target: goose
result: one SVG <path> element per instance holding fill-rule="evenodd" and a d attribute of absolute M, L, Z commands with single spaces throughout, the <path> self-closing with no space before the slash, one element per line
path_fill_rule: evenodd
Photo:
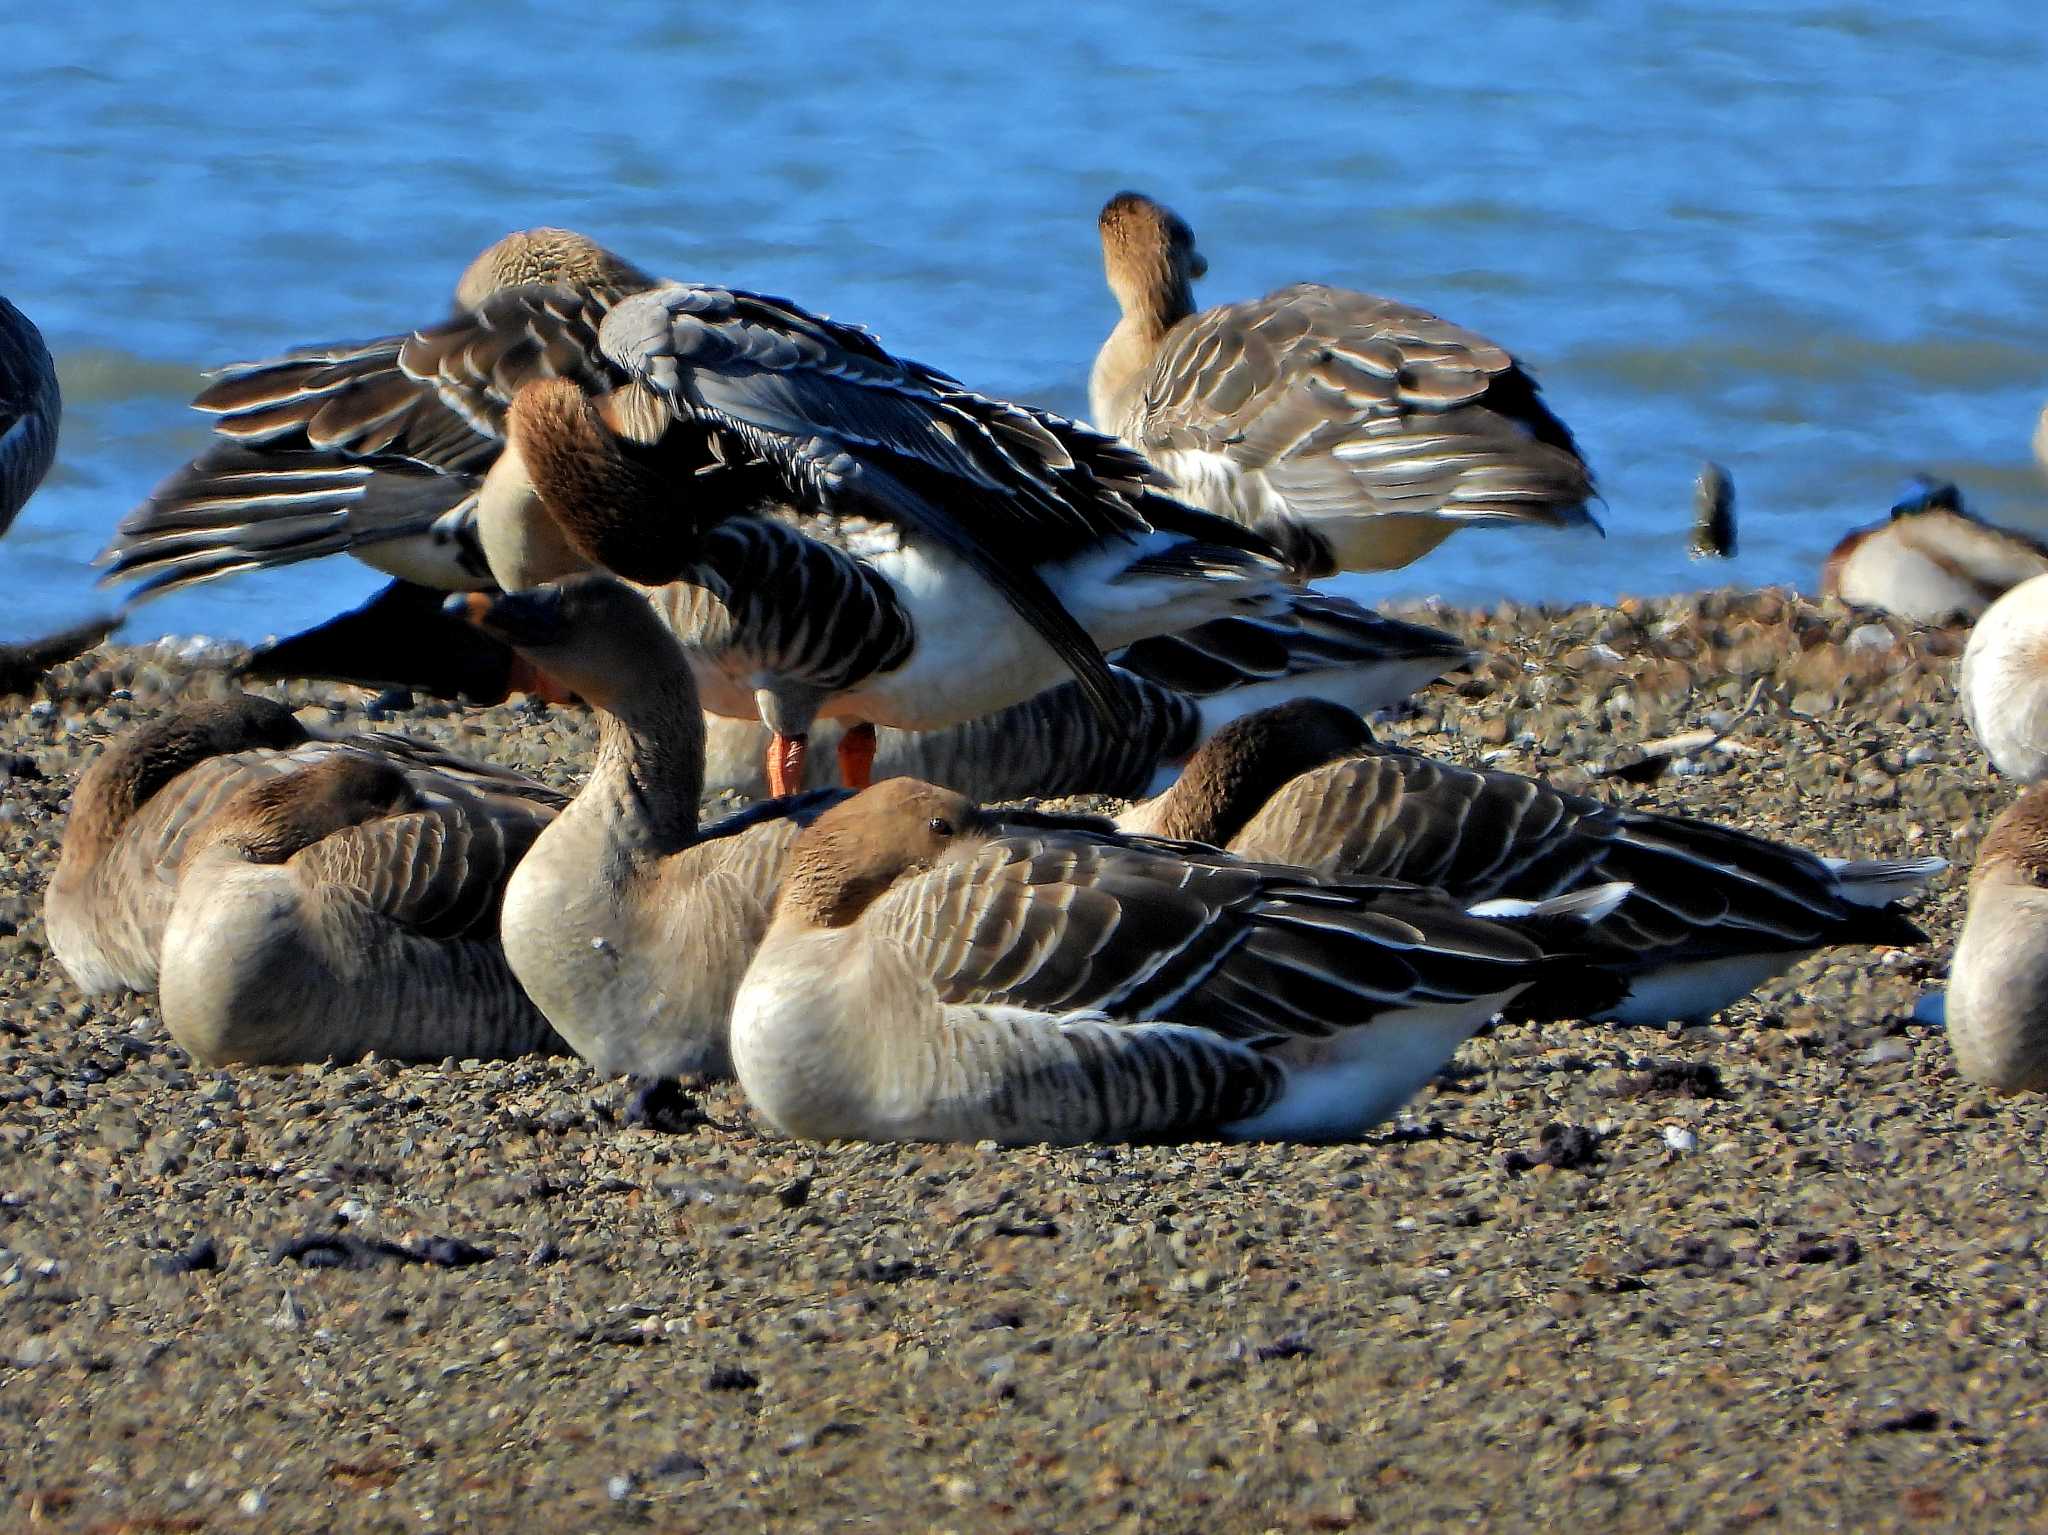
<path fill-rule="evenodd" d="M 509 872 L 563 800 L 543 784 L 394 736 L 315 737 L 281 704 L 244 695 L 184 705 L 138 727 L 100 756 L 81 777 L 44 912 L 53 953 L 87 994 L 156 990 L 171 1035 L 200 1061 L 268 1064 L 357 1057 L 370 1050 L 410 1059 L 502 1055 L 561 1048 L 507 969 L 497 937 L 498 904 Z"/>
<path fill-rule="evenodd" d="M 2001 1093 L 2048 1089 L 2048 785 L 2030 785 L 1995 819 L 1980 846 L 1971 877 L 1967 913 L 1951 963 L 1945 1010 L 1946 1033 L 1963 1076 Z"/>
<path fill-rule="evenodd" d="M 1188 501 L 1263 530 L 1308 574 L 1395 569 L 1423 556 L 1463 525 L 1511 523 L 1599 529 L 1585 504 L 1596 494 L 1593 478 L 1569 430 L 1542 400 L 1535 381 L 1506 350 L 1431 313 L 1384 298 L 1315 283 L 1297 283 L 1256 300 L 1195 311 L 1191 284 L 1207 270 L 1188 225 L 1168 207 L 1128 190 L 1111 197 L 1098 218 L 1107 280 L 1122 313 L 1094 362 L 1090 383 L 1091 419 L 1152 459 Z"/>
<path fill-rule="evenodd" d="M 2020 582 L 1991 604 L 1974 626 L 1958 666 L 1957 685 L 1968 724 L 1999 772 L 2026 784 L 2048 776 L 2048 573 Z"/>
<path fill-rule="evenodd" d="M 1895 505 L 1886 521 L 1852 531 L 1835 546 L 1822 566 L 1821 593 L 1925 625 L 1976 621 L 1994 601 L 2018 584 L 2048 572 L 2048 547 L 2024 534 L 1989 523 L 1967 511 L 1954 484 L 1927 482 L 1919 492 Z"/>
<path fill-rule="evenodd" d="M 526 992 L 572 1049 L 603 1074 L 636 1079 L 636 1102 L 674 1079 L 730 1076 L 728 1021 L 732 996 L 766 924 L 785 856 L 804 816 L 835 797 L 833 792 L 766 804 L 708 828 L 699 826 L 705 723 L 688 660 L 644 593 L 602 573 L 585 573 L 516 593 L 451 596 L 450 610 L 574 688 L 596 711 L 600 740 L 591 772 L 567 809 L 542 831 L 507 883 L 501 923 L 506 959 Z"/>
<path fill-rule="evenodd" d="M 1006 828 L 958 793 L 899 777 L 828 808 L 793 841 L 770 925 L 735 998 L 730 1044 L 739 1080 L 755 1110 L 782 1133 L 809 1139 L 1078 1142 L 1206 1135 L 1260 1140 L 1351 1137 L 1394 1111 L 1486 1020 L 1544 977 L 1579 974 L 1577 962 L 1545 954 L 1540 931 L 1611 907 L 1619 889 L 1569 897 L 1564 904 L 1509 903 L 1518 923 L 1467 913 L 1443 895 L 1392 882 L 1326 883 L 1302 871 L 1247 863 L 1212 850 L 1066 827 Z"/>
<path fill-rule="evenodd" d="M 768 780 L 777 795 L 800 786 L 809 727 L 819 717 L 848 721 L 838 752 L 843 781 L 858 788 L 869 780 L 877 725 L 934 730 L 1020 701 L 1071 674 L 1104 719 L 1116 720 L 1119 697 L 1100 650 L 1281 601 L 1292 577 L 1264 538 L 1154 491 L 1150 467 L 1116 443 L 1060 418 L 972 395 L 944 376 L 889 356 L 863 334 L 755 295 L 676 285 L 625 300 L 605 319 L 598 341 L 624 381 L 600 400 L 569 379 L 535 379 L 521 386 L 507 413 L 508 448 L 483 491 L 481 517 L 494 572 L 509 590 L 576 568 L 557 551 L 655 587 L 671 626 L 686 639 L 706 707 L 721 715 L 758 715 L 772 732 Z"/>
<path fill-rule="evenodd" d="M 1503 897 L 1539 900 L 1586 886 L 1625 880 L 1633 890 L 1587 937 L 1588 960 L 1626 981 L 1626 992 L 1588 1019 L 1657 1024 L 1706 1019 L 1824 945 L 1923 943 L 1924 936 L 1895 905 L 1947 866 L 1941 858 L 1852 862 L 1832 859 L 1701 820 L 1619 808 L 1515 774 L 1475 770 L 1376 742 L 1369 727 L 1352 712 L 1320 700 L 1297 700 L 1232 723 L 1198 751 L 1168 791 L 1118 819 L 1125 831 L 1215 843 L 1247 858 L 1299 865 L 1325 878 L 1383 877 L 1439 887 L 1464 902 Z M 1518 999 L 1516 1009 L 1539 1013 L 1555 1002 L 1538 988 Z"/>
<path fill-rule="evenodd" d="M 217 443 L 156 487 L 122 522 L 100 557 L 110 580 L 129 581 L 137 598 L 252 569 L 274 567 L 346 552 L 374 569 L 438 590 L 473 590 L 491 583 L 475 520 L 478 488 L 502 447 L 502 410 L 480 393 L 443 388 L 435 375 L 406 368 L 407 334 L 300 348 L 281 356 L 220 368 L 192 404 L 215 418 Z M 483 250 L 460 275 L 453 294 L 457 326 L 495 296 L 515 292 L 579 318 L 591 329 L 617 299 L 655 285 L 638 267 L 579 232 L 543 227 L 510 233 Z M 504 344 L 502 358 L 528 368 L 580 369 L 587 364 L 570 351 L 534 340 Z"/>
<path fill-rule="evenodd" d="M 873 723 L 930 729 L 1016 702 L 1071 673 L 1107 718 L 1118 700 L 1100 651 L 1273 599 L 1291 575 L 1264 538 L 1162 495 L 1150 465 L 1118 443 L 1059 417 L 977 395 L 935 370 L 892 356 L 864 332 L 745 290 L 672 283 L 623 296 L 531 282 L 499 288 L 449 321 L 407 336 L 287 358 L 281 387 L 261 364 L 218 385 L 224 433 L 301 435 L 328 459 L 341 447 L 384 457 L 348 472 L 375 475 L 396 451 L 392 496 L 432 506 L 437 536 L 481 553 L 484 570 L 392 571 L 422 584 L 518 590 L 596 563 L 648 584 L 690 581 L 669 607 L 700 655 L 699 685 L 718 712 L 762 717 L 775 734 L 771 784 L 783 791 L 800 782 L 809 722 L 837 713 L 855 722 L 840 758 L 848 782 L 864 782 Z M 117 576 L 165 565 L 144 587 L 233 569 L 253 543 L 295 559 L 348 546 L 358 536 L 321 501 L 324 545 L 296 534 L 297 508 L 243 500 L 228 513 L 239 552 L 221 566 L 216 532 L 185 546 L 176 493 L 129 519 L 109 553 Z M 418 530 L 426 508 L 384 520 Z M 416 438 L 430 447 L 425 465 L 410 457 Z"/>
<path fill-rule="evenodd" d="M 62 404 L 56 369 L 38 328 L 6 298 L 0 296 L 0 534 L 4 534 L 50 470 L 55 455 Z"/>

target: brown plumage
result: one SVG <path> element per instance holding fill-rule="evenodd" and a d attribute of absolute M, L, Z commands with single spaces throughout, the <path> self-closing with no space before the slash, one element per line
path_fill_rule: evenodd
<path fill-rule="evenodd" d="M 1263 530 L 1309 574 L 1394 568 L 1416 559 L 1465 524 L 1595 525 L 1586 509 L 1595 485 L 1570 431 L 1545 405 L 1531 376 L 1501 347 L 1428 312 L 1371 295 L 1306 282 L 1280 289 L 1262 299 L 1195 312 L 1191 284 L 1206 268 L 1185 221 L 1152 199 L 1128 191 L 1111 198 L 1099 218 L 1106 272 L 1123 315 L 1097 357 L 1089 386 L 1093 421 L 1141 450 L 1194 503 Z"/>
<path fill-rule="evenodd" d="M 1396 878 L 1442 889 L 1461 901 L 1538 900 L 1621 880 L 1633 886 L 1627 898 L 1587 932 L 1587 952 L 1599 966 L 1627 979 L 1632 990 L 1610 1015 L 1653 1022 L 1708 1015 L 1817 947 L 1843 943 L 1913 944 L 1925 938 L 1893 903 L 1944 867 L 1940 859 L 1846 864 L 1700 820 L 1617 808 L 1516 774 L 1478 771 L 1374 742 L 1362 721 L 1321 700 L 1301 700 L 1229 726 L 1198 752 L 1174 788 L 1122 819 L 1126 829 L 1215 841 L 1246 857 L 1300 865 L 1328 878 Z M 1540 1005 L 1560 1005 L 1553 992 Z"/>
<path fill-rule="evenodd" d="M 1282 1138 L 1353 1134 L 1397 1105 L 1505 1000 L 1565 963 L 1548 959 L 1529 933 L 1572 924 L 1581 906 L 1528 912 L 1527 931 L 1469 916 L 1444 895 L 1389 881 L 1325 882 L 1300 870 L 1247 863 L 1209 849 L 1123 837 L 1096 826 L 1004 824 L 956 793 L 896 778 L 824 812 L 792 845 L 774 920 L 735 1002 L 732 1049 L 741 1081 L 758 1110 L 784 1131 L 813 1138 L 1087 1140 L 1207 1133 Z"/>
<path fill-rule="evenodd" d="M 313 737 L 281 705 L 246 697 L 182 707 L 118 743 L 82 775 L 45 914 L 54 953 L 85 990 L 156 990 L 171 1032 L 200 1059 L 281 1062 L 380 1053 L 430 1058 L 556 1048 L 552 1035 L 513 982 L 498 943 L 498 906 L 509 874 L 563 798 L 539 783 L 394 736 Z"/>

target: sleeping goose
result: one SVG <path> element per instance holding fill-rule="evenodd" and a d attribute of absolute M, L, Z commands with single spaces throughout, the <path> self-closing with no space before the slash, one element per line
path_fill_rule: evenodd
<path fill-rule="evenodd" d="M 45 915 L 53 952 L 84 991 L 157 990 L 168 1029 L 198 1060 L 267 1063 L 350 1058 L 371 1051 L 412 1058 L 511 1054 L 560 1046 L 508 971 L 497 937 L 498 903 L 510 871 L 563 799 L 537 782 L 393 736 L 313 737 L 283 705 L 247 696 L 183 706 L 132 731 L 81 775 Z"/>
<path fill-rule="evenodd" d="M 2001 1093 L 2048 1089 L 2048 787 L 2035 783 L 1996 818 L 1980 846 L 1970 882 L 1968 910 L 1951 964 L 1945 1011 L 1946 1032 L 1963 1076 Z"/>
<path fill-rule="evenodd" d="M 794 840 L 771 924 L 734 1001 L 731 1047 L 739 1079 L 756 1111 L 782 1132 L 811 1139 L 1089 1141 L 1205 1135 L 1286 1140 L 1349 1137 L 1392 1112 L 1500 1007 L 1546 976 L 1582 975 L 1575 961 L 1550 958 L 1526 929 L 1466 913 L 1440 894 L 1390 882 L 1326 883 L 1298 870 L 1250 864 L 1207 850 L 1057 826 L 1034 831 L 994 822 L 963 796 L 911 779 L 892 779 L 828 810 Z M 1611 906 L 1618 889 L 1539 908 L 1513 903 L 1517 917 L 1540 928 Z"/>
<path fill-rule="evenodd" d="M 1590 885 L 1626 880 L 1633 891 L 1588 934 L 1588 959 L 1627 981 L 1625 996 L 1590 1016 L 1640 1024 L 1705 1019 L 1823 946 L 1921 943 L 1925 937 L 1894 904 L 1946 867 L 1941 858 L 1847 863 L 1703 821 L 1615 807 L 1511 773 L 1473 770 L 1377 742 L 1357 715 L 1321 700 L 1299 700 L 1233 723 L 1197 752 L 1172 788 L 1119 820 L 1127 831 L 1212 842 L 1248 858 L 1300 865 L 1325 878 L 1390 877 L 1437 887 L 1466 902 L 1507 896 L 1536 901 Z M 1534 1012 L 1550 1006 L 1550 997 L 1532 991 L 1516 1007 Z"/>
<path fill-rule="evenodd" d="M 1207 270 L 1188 225 L 1166 207 L 1133 191 L 1111 197 L 1098 219 L 1106 272 L 1122 316 L 1097 356 L 1090 381 L 1091 418 L 1151 458 L 1189 501 L 1263 530 L 1308 574 L 1397 569 L 1429 552 L 1462 525 L 1520 523 L 1557 527 L 1598 526 L 1586 508 L 1595 484 L 1570 432 L 1543 402 L 1533 379 L 1505 349 L 1425 311 L 1373 295 L 1312 283 L 1295 284 L 1258 299 L 1195 312 L 1192 282 Z"/>
<path fill-rule="evenodd" d="M 100 559 L 112 579 L 133 581 L 138 597 L 225 575 L 347 552 L 373 568 L 441 590 L 475 589 L 491 582 L 475 523 L 476 492 L 502 445 L 502 408 L 480 393 L 443 389 L 434 374 L 409 370 L 403 357 L 408 335 L 310 346 L 274 358 L 222 368 L 192 404 L 215 417 L 216 444 L 160 484 L 122 523 Z M 515 290 L 595 326 L 615 301 L 655 282 L 631 263 L 572 230 L 538 228 L 510 233 L 478 255 L 457 281 L 453 302 L 458 323 L 495 295 Z M 518 367 L 575 371 L 586 365 L 574 352 L 536 340 L 500 348 Z"/>
<path fill-rule="evenodd" d="M 2026 534 L 1989 523 L 1967 510 L 1955 485 L 1944 482 L 1923 482 L 1921 490 L 1895 505 L 1885 521 L 1851 531 L 1829 554 L 1822 568 L 1821 593 L 1923 624 L 1971 623 L 2014 586 L 2048 572 L 2048 547 Z"/>
<path fill-rule="evenodd" d="M 4 297 L 0 297 L 0 534 L 5 532 L 49 471 L 55 456 L 62 405 L 55 366 L 36 326 Z"/>

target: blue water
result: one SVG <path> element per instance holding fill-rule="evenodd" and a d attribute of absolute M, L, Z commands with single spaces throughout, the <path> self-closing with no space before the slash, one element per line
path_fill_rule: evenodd
<path fill-rule="evenodd" d="M 203 367 L 310 341 L 382 333 L 436 318 L 468 257 L 506 229 L 548 221 L 583 228 L 655 271 L 785 292 L 991 391 L 1082 413 L 1088 365 L 1114 314 L 1100 274 L 1093 215 L 1108 192 L 1133 185 L 1177 206 L 1210 258 L 1207 302 L 1313 277 L 1422 303 L 1504 342 L 1532 364 L 1602 475 L 1609 537 L 1467 533 L 1410 570 L 1349 584 L 1356 594 L 1578 599 L 1733 582 L 1807 582 L 1840 532 L 1882 513 L 1913 469 L 1952 475 L 1990 515 L 2038 527 L 2048 503 L 2026 443 L 2048 383 L 2048 29 L 2027 3 L 1592 3 L 1264 9 L 1124 0 L 1062 9 L 913 5 L 684 7 L 641 0 L 586 7 L 367 0 L 291 6 L 63 7 L 26 0 L 0 16 L 0 120 L 8 125 L 0 204 L 0 288 L 42 324 L 68 397 L 59 468 L 0 548 L 10 632 L 54 622 L 94 605 L 88 562 L 121 514 L 205 439 L 186 402 Z M 312 622 L 374 589 L 378 578 L 343 560 L 218 582 L 139 609 L 129 632 L 259 636 Z M 1734 563 L 1692 564 L 1683 553 L 1693 474 L 1707 455 L 1731 467 L 1739 492 L 1743 551 Z"/>

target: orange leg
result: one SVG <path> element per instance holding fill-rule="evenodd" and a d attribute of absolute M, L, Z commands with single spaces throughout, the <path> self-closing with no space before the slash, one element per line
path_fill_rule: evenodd
<path fill-rule="evenodd" d="M 801 792 L 804 785 L 807 735 L 788 737 L 773 735 L 768 748 L 766 770 L 770 796 L 777 797 Z"/>
<path fill-rule="evenodd" d="M 580 703 L 578 695 L 520 655 L 515 655 L 512 660 L 507 682 L 508 691 L 518 691 L 551 704 L 562 705 Z"/>
<path fill-rule="evenodd" d="M 846 787 L 858 790 L 866 789 L 872 783 L 872 770 L 877 748 L 876 728 L 871 724 L 864 722 L 847 727 L 838 745 L 838 758 L 841 781 Z"/>

